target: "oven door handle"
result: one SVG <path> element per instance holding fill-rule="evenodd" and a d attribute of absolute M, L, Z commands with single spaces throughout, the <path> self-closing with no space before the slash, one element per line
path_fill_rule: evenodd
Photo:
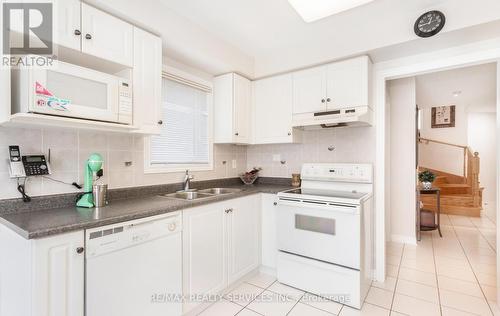
<path fill-rule="evenodd" d="M 315 209 L 332 211 L 341 212 L 347 214 L 359 214 L 360 208 L 355 206 L 339 204 L 335 204 L 331 203 L 315 201 L 299 200 L 284 198 L 279 198 L 278 201 L 278 206 L 283 205 L 283 206 L 303 208 L 311 208 Z"/>

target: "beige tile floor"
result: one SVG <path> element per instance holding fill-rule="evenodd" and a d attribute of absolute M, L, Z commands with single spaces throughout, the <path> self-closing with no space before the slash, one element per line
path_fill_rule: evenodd
<path fill-rule="evenodd" d="M 383 283 L 374 282 L 361 311 L 353 309 L 335 302 L 329 301 L 279 283 L 272 276 L 261 274 L 249 280 L 224 296 L 224 299 L 211 306 L 199 315 L 204 316 L 286 316 L 329 316 L 333 315 L 348 316 L 393 316 L 408 315 L 425 316 L 500 315 L 500 310 L 496 304 L 496 238 L 495 223 L 485 217 L 477 218 L 442 215 L 443 239 L 435 232 L 425 232 L 417 246 L 394 243 L 387 243 L 387 280 Z"/>

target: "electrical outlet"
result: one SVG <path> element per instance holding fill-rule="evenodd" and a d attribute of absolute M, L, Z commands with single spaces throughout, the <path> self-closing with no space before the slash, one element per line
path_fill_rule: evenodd
<path fill-rule="evenodd" d="M 237 162 L 234 158 L 232 161 L 232 169 L 236 169 L 237 167 Z"/>
<path fill-rule="evenodd" d="M 274 162 L 278 162 L 281 161 L 281 155 L 279 154 L 273 154 L 273 160 Z"/>

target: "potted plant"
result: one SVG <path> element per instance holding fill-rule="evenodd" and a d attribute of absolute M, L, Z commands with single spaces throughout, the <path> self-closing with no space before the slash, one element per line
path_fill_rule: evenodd
<path fill-rule="evenodd" d="M 434 182 L 436 178 L 436 175 L 430 171 L 428 170 L 426 170 L 419 173 L 418 178 L 422 185 L 425 190 L 428 190 L 432 188 L 432 182 Z"/>

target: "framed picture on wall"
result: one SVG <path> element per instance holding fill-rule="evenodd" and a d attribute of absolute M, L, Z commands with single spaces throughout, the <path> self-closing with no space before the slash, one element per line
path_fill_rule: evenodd
<path fill-rule="evenodd" d="M 455 127 L 455 104 L 450 106 L 446 106 L 432 107 L 432 111 L 431 128 L 444 128 Z"/>

